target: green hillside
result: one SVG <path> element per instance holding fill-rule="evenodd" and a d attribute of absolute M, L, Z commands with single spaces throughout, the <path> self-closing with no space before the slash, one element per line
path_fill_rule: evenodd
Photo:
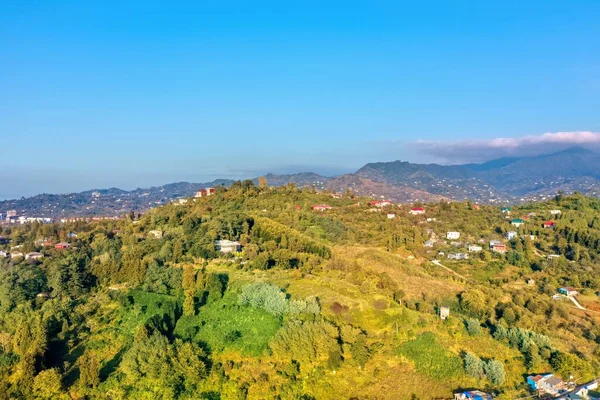
<path fill-rule="evenodd" d="M 425 204 L 425 215 L 410 215 L 411 206 L 370 207 L 368 198 L 338 197 L 288 185 L 280 188 L 258 188 L 250 181 L 234 183 L 230 189 L 218 188 L 214 196 L 159 207 L 141 215 L 116 220 L 2 227 L 0 249 L 12 255 L 0 259 L 0 399 L 446 399 L 460 389 L 481 389 L 508 400 L 530 395 L 525 379 L 530 374 L 549 372 L 584 383 L 600 373 L 600 251 L 600 200 L 577 195 L 512 208 L 509 215 L 497 207 L 458 203 Z M 218 240 L 240 241 L 240 252 L 222 254 L 214 243 Z M 580 309 L 567 297 L 552 298 L 560 287 L 576 287 Z M 490 252 L 489 241 L 498 240 L 507 245 L 506 255 Z M 42 242 L 69 242 L 73 247 L 59 250 Z M 45 255 L 39 259 L 12 256 L 36 251 Z M 443 321 L 438 314 L 441 306 L 450 308 L 450 317 Z M 445 240 L 448 231 L 460 232 L 460 239 Z M 469 254 L 469 259 L 447 259 L 453 253 Z M 312 211 L 315 204 L 328 204 L 331 210 Z M 554 228 L 543 228 L 544 221 L 555 220 Z M 512 219 L 523 219 L 521 227 L 511 225 Z M 481 246 L 481 251 L 468 252 L 469 245 Z M 505 237 L 510 230 L 517 233 L 511 241 Z"/>

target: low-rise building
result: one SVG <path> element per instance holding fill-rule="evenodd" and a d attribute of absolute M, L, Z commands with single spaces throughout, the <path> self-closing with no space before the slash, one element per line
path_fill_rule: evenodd
<path fill-rule="evenodd" d="M 469 259 L 469 254 L 465 253 L 449 253 L 447 256 L 448 259 L 464 260 Z"/>
<path fill-rule="evenodd" d="M 240 243 L 236 241 L 224 240 L 218 240 L 215 242 L 217 250 L 223 253 L 230 253 L 239 251 L 241 247 Z"/>
<path fill-rule="evenodd" d="M 490 247 L 491 251 L 502 254 L 506 253 L 507 249 L 507 246 L 499 241 L 497 240 L 494 240 L 490 241 Z"/>
<path fill-rule="evenodd" d="M 36 260 L 41 259 L 45 256 L 41 253 L 37 252 L 30 252 L 25 255 L 25 259 L 28 260 Z"/>
<path fill-rule="evenodd" d="M 523 219 L 518 218 L 516 219 L 511 220 L 511 225 L 518 227 L 519 227 L 525 223 Z"/>
<path fill-rule="evenodd" d="M 545 374 L 543 375 L 537 375 L 527 376 L 527 382 L 528 386 L 533 390 L 537 391 L 541 394 L 547 394 L 556 395 L 568 387 L 564 381 L 553 374 Z"/>
<path fill-rule="evenodd" d="M 559 215 L 561 214 L 561 210 L 555 209 L 551 210 L 550 209 L 550 214 L 553 215 Z"/>
<path fill-rule="evenodd" d="M 481 252 L 482 250 L 482 246 L 476 245 L 469 245 L 468 247 L 468 251 L 471 252 Z"/>
<path fill-rule="evenodd" d="M 24 256 L 25 255 L 21 252 L 11 252 L 10 255 L 11 255 L 11 259 L 23 258 Z"/>
<path fill-rule="evenodd" d="M 434 247 L 434 241 L 432 240 L 428 240 L 424 242 L 424 247 Z"/>
<path fill-rule="evenodd" d="M 461 238 L 460 237 L 460 232 L 452 231 L 448 231 L 446 235 L 446 238 L 452 240 Z"/>
<path fill-rule="evenodd" d="M 573 287 L 562 287 L 558 289 L 558 291 L 559 293 L 566 296 L 575 296 L 579 293 L 577 289 Z"/>
<path fill-rule="evenodd" d="M 477 390 L 470 390 L 466 391 L 457 393 L 454 394 L 454 400 L 493 400 L 493 396 L 490 394 Z"/>
<path fill-rule="evenodd" d="M 574 399 L 589 400 L 600 400 L 600 393 L 598 390 L 600 380 L 596 379 L 585 384 L 579 386 L 575 389 L 574 393 L 572 393 L 570 398 Z"/>
<path fill-rule="evenodd" d="M 387 216 L 388 219 L 395 219 L 396 215 L 397 214 L 392 213 L 388 213 Z"/>
<path fill-rule="evenodd" d="M 408 212 L 413 215 L 418 215 L 425 214 L 425 209 L 421 207 L 414 207 Z"/>
<path fill-rule="evenodd" d="M 450 311 L 449 307 L 445 306 L 441 306 L 439 310 L 439 313 L 440 319 L 445 320 L 450 316 Z"/>
<path fill-rule="evenodd" d="M 550 220 L 543 223 L 543 228 L 554 228 L 555 226 L 555 221 Z"/>
<path fill-rule="evenodd" d="M 57 243 L 54 247 L 57 249 L 68 249 L 72 247 L 73 246 L 69 243 L 65 242 L 59 242 L 61 243 Z"/>
<path fill-rule="evenodd" d="M 206 189 L 202 189 L 196 192 L 194 197 L 198 198 L 210 196 L 214 194 L 215 192 L 215 188 L 204 188 Z"/>
<path fill-rule="evenodd" d="M 517 237 L 518 235 L 519 234 L 515 231 L 508 231 L 507 233 L 506 231 L 506 236 L 507 240 L 511 240 Z"/>
<path fill-rule="evenodd" d="M 314 211 L 320 211 L 322 212 L 334 208 L 330 206 L 325 204 L 316 204 L 318 205 L 314 205 L 310 208 Z"/>
<path fill-rule="evenodd" d="M 388 206 L 390 206 L 392 203 L 390 201 L 386 200 L 374 200 L 374 201 L 369 202 L 370 206 L 381 208 Z"/>

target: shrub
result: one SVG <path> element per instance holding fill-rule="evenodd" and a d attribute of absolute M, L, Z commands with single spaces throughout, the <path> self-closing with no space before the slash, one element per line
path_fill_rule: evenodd
<path fill-rule="evenodd" d="M 239 304 L 244 305 L 249 305 L 253 307 L 262 309 L 276 316 L 282 316 L 285 314 L 297 315 L 302 313 L 311 314 L 320 314 L 320 307 L 316 298 L 310 297 L 304 300 L 289 300 L 279 287 L 268 283 L 262 282 L 246 286 L 242 290 L 239 296 Z"/>
<path fill-rule="evenodd" d="M 472 336 L 479 335 L 481 332 L 481 326 L 479 320 L 475 319 L 467 319 L 465 322 L 465 326 L 468 333 Z"/>
<path fill-rule="evenodd" d="M 464 356 L 464 365 L 465 371 L 468 375 L 478 379 L 482 378 L 484 375 L 484 363 L 479 357 L 472 353 L 466 352 Z"/>

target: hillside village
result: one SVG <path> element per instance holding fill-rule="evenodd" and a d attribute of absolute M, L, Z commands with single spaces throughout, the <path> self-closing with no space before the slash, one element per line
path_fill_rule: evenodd
<path fill-rule="evenodd" d="M 134 352 L 145 351 L 147 340 L 166 340 L 164 346 L 194 345 L 195 362 L 205 371 L 200 380 L 176 371 L 178 385 L 160 374 L 155 377 L 162 385 L 145 384 L 144 394 L 158 395 L 168 388 L 178 396 L 232 390 L 242 398 L 271 398 L 274 392 L 303 395 L 307 398 L 339 398 L 341 393 L 354 393 L 360 398 L 368 398 L 386 387 L 384 398 L 509 399 L 528 397 L 597 399 L 600 332 L 600 284 L 597 247 L 600 242 L 599 201 L 579 195 L 555 197 L 552 201 L 500 207 L 467 202 L 398 204 L 384 198 L 374 199 L 289 185 L 279 188 L 257 187 L 247 180 L 225 187 L 199 189 L 195 195 L 138 215 L 104 218 L 65 218 L 57 222 L 42 220 L 4 221 L 0 235 L 0 308 L 6 313 L 0 320 L 0 331 L 7 339 L 0 353 L 7 360 L 0 372 L 5 393 L 34 393 L 51 372 L 58 380 L 56 395 L 112 397 L 119 386 L 132 393 L 135 380 L 147 381 L 127 365 Z M 47 311 L 53 314 L 42 334 L 49 345 L 24 349 L 15 344 L 17 334 Z M 83 308 L 64 315 L 51 310 L 73 301 L 81 302 Z M 122 333 L 104 331 L 96 318 L 112 321 L 125 329 Z M 283 377 L 273 371 L 291 362 L 298 364 Z M 308 352 L 290 345 L 290 341 L 318 346 Z M 92 328 L 83 335 L 77 320 L 85 317 Z M 18 374 L 25 362 L 35 371 L 29 378 Z M 146 333 L 139 337 L 134 333 L 141 325 Z M 173 312 L 162 308 L 172 303 Z M 263 370 L 257 377 L 250 370 Z"/>

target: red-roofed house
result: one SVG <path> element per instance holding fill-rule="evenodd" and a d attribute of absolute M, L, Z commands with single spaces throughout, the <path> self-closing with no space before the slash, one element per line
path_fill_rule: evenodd
<path fill-rule="evenodd" d="M 543 227 L 546 228 L 554 228 L 555 224 L 555 222 L 551 220 L 549 221 L 547 221 L 543 223 Z"/>
<path fill-rule="evenodd" d="M 417 208 L 413 208 L 410 210 L 410 214 L 415 215 L 425 214 L 425 209 L 421 207 L 415 207 Z"/>
<path fill-rule="evenodd" d="M 496 240 L 492 240 L 491 242 L 490 240 L 490 247 L 491 251 L 502 254 L 507 252 L 507 248 L 506 244 L 504 244 Z"/>
<path fill-rule="evenodd" d="M 55 246 L 56 249 L 67 249 L 71 247 L 71 245 L 70 243 L 62 242 L 61 243 L 57 243 Z"/>
<path fill-rule="evenodd" d="M 215 192 L 215 188 L 204 188 L 206 189 L 202 189 L 196 192 L 195 197 L 199 198 L 200 197 L 206 197 L 214 194 Z"/>

